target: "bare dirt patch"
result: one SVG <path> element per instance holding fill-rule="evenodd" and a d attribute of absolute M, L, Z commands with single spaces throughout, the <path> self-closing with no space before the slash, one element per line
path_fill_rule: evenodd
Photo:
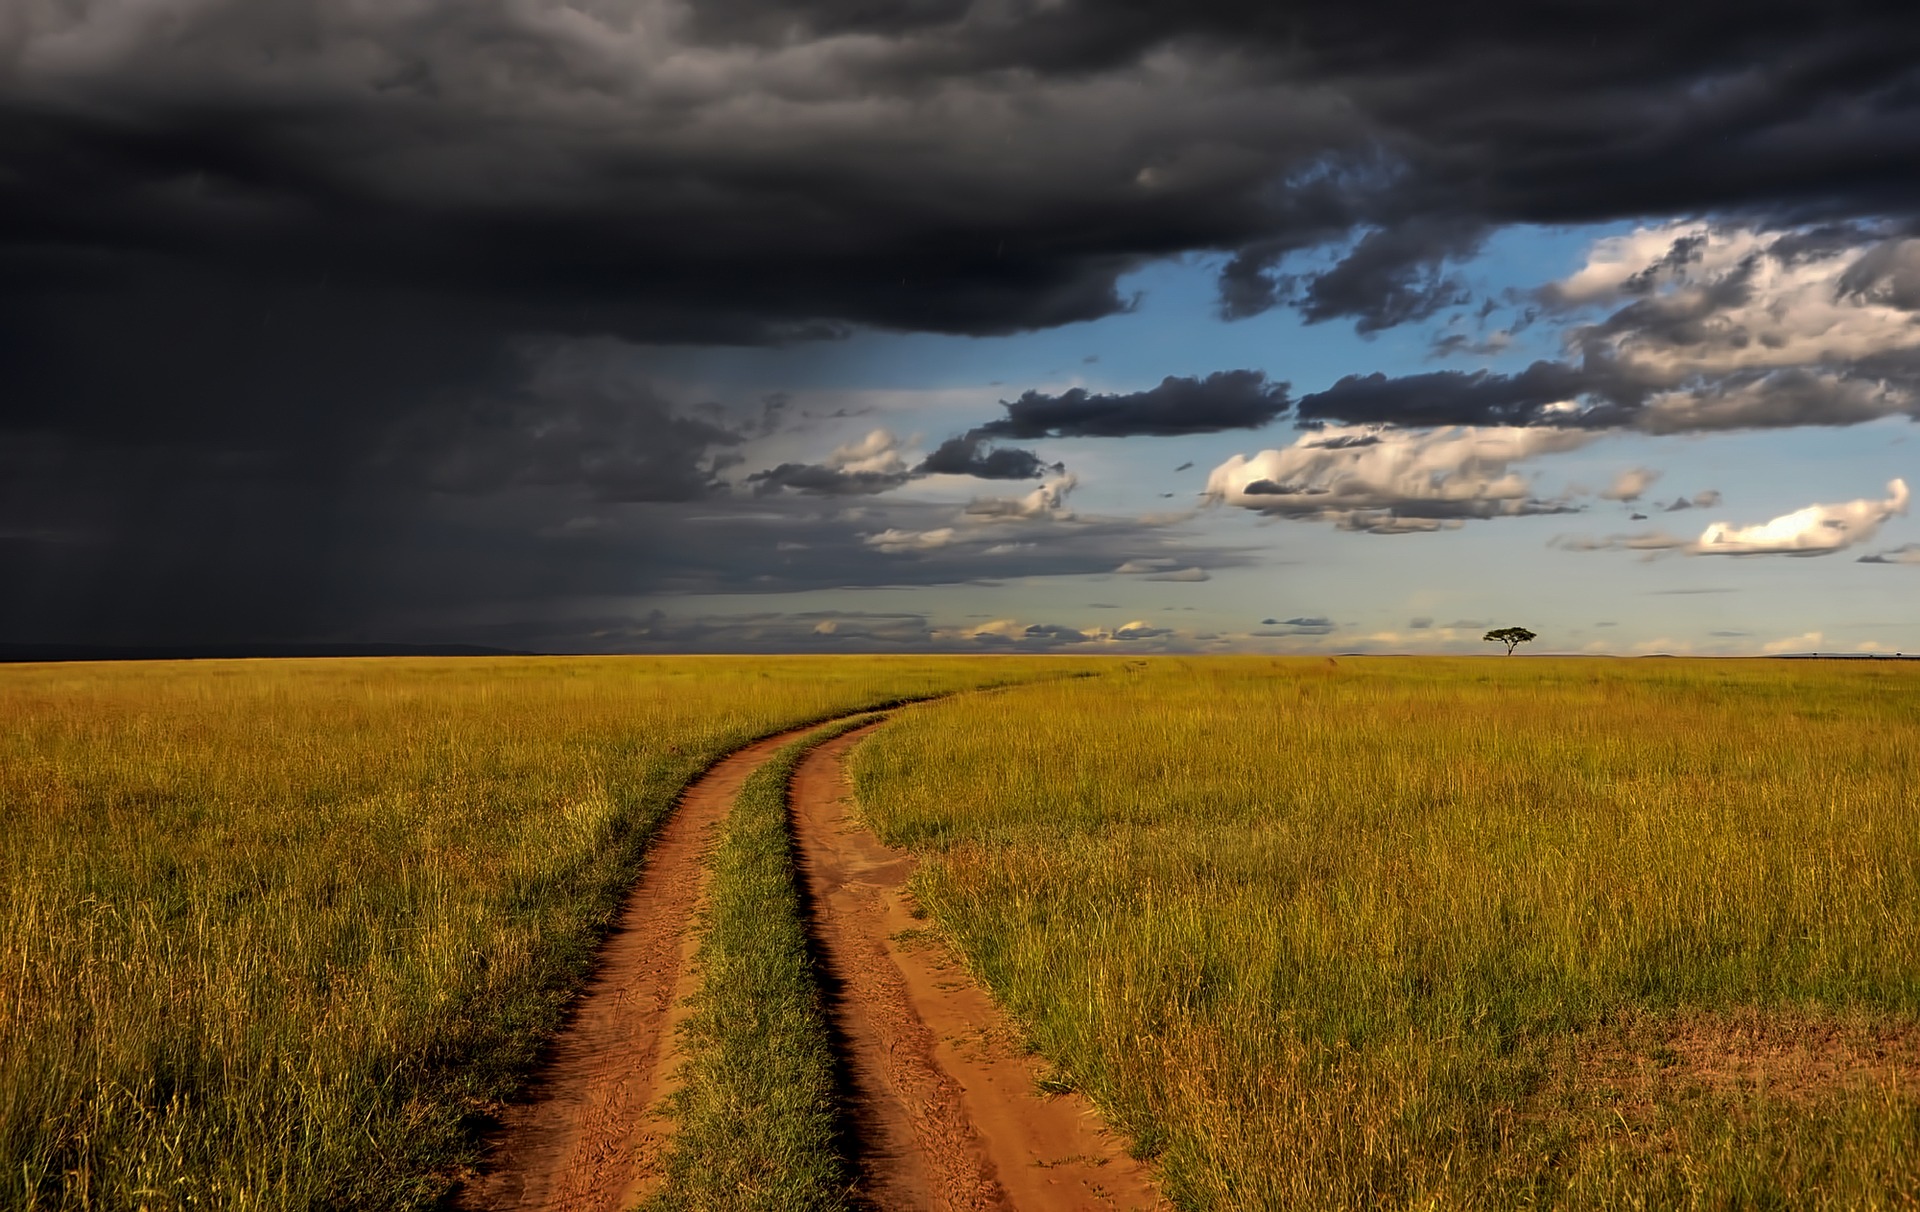
<path fill-rule="evenodd" d="M 1909 1098 L 1920 1092 L 1920 1024 L 1909 1019 L 1859 1014 L 1824 1014 L 1794 1010 L 1747 1009 L 1728 1012 L 1689 1011 L 1638 1016 L 1589 1035 L 1576 1047 L 1575 1068 L 1581 1086 L 1617 1090 L 1629 1106 L 1650 1107 L 1673 1098 L 1706 1097 L 1734 1105 L 1761 1097 L 1773 1104 L 1806 1105 L 1829 1101 L 1865 1087 L 1899 1091 Z"/>
<path fill-rule="evenodd" d="M 693 922 L 709 877 L 706 858 L 744 780 L 780 747 L 811 730 L 802 728 L 757 742 L 723 759 L 684 791 L 677 806 L 649 847 L 644 867 L 604 944 L 593 973 L 527 1096 L 504 1111 L 500 1130 L 490 1143 L 483 1170 L 460 1194 L 457 1206 L 470 1212 L 619 1212 L 649 1194 L 660 1181 L 672 1124 L 657 1110 L 678 1068 L 674 1034 L 696 981 L 690 962 L 698 941 Z"/>
<path fill-rule="evenodd" d="M 948 948 L 919 927 L 904 887 L 915 863 L 908 853 L 885 846 L 848 814 L 852 795 L 842 762 L 865 728 L 825 744 L 802 759 L 790 791 L 801 874 L 845 1077 L 850 1139 L 864 1200 L 878 1208 L 1067 1210 L 1165 1208 L 1147 1167 L 1129 1156 L 1122 1141 L 1102 1125 L 1090 1104 L 1074 1093 L 1043 1094 L 1041 1062 L 1021 1050 L 1017 1033 Z"/>

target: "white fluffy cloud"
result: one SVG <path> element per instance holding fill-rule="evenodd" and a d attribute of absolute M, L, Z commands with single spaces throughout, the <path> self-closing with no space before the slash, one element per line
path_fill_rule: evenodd
<path fill-rule="evenodd" d="M 900 439 L 886 428 L 876 428 L 868 433 L 860 442 L 839 446 L 826 459 L 826 466 L 845 473 L 892 475 L 903 473 L 908 469 Z"/>
<path fill-rule="evenodd" d="M 888 554 L 935 550 L 952 545 L 959 537 L 955 527 L 942 527 L 919 531 L 892 528 L 866 536 L 864 542 L 868 545 Z"/>
<path fill-rule="evenodd" d="M 1003 547 L 1020 523 L 1072 522 L 1074 515 L 1065 503 L 1078 481 L 1070 474 L 1042 484 L 1020 498 L 978 498 L 967 505 L 955 520 L 957 524 L 922 530 L 891 528 L 865 536 L 862 542 L 887 554 L 922 552 L 968 543 Z"/>
<path fill-rule="evenodd" d="M 1628 234 L 1597 240 L 1589 249 L 1586 263 L 1572 274 L 1548 288 L 1548 298 L 1563 305 L 1576 306 L 1616 301 L 1625 293 L 1629 283 L 1640 277 L 1649 265 L 1656 265 L 1667 255 L 1677 239 L 1702 237 L 1707 229 L 1704 223 L 1677 223 L 1636 229 Z"/>
<path fill-rule="evenodd" d="M 1459 427 L 1436 430 L 1400 430 L 1371 427 L 1345 427 L 1309 432 L 1285 449 L 1267 449 L 1251 457 L 1237 455 L 1212 471 L 1204 494 L 1211 500 L 1284 517 L 1330 521 L 1345 529 L 1381 533 L 1423 532 L 1458 525 L 1465 519 L 1570 511 L 1568 505 L 1536 497 L 1530 480 L 1513 466 L 1535 456 L 1578 449 L 1594 438 L 1589 432 L 1549 428 Z"/>
<path fill-rule="evenodd" d="M 1030 492 L 1019 498 L 979 498 L 969 503 L 964 514 L 967 518 L 978 521 L 1033 519 L 1068 520 L 1074 515 L 1065 503 L 1078 484 L 1077 477 L 1069 473 L 1041 484 Z"/>
<path fill-rule="evenodd" d="M 1713 522 L 1689 549 L 1693 554 L 1757 554 L 1818 555 L 1839 551 L 1871 539 L 1885 520 L 1906 513 L 1910 493 L 1904 480 L 1896 478 L 1888 484 L 1889 496 L 1883 500 L 1862 499 L 1840 504 L 1815 504 L 1757 525 L 1741 527 L 1722 522 Z"/>
<path fill-rule="evenodd" d="M 1617 382 L 1634 384 L 1648 393 L 1635 407 L 1634 426 L 1657 433 L 1801 425 L 1848 425 L 1892 415 L 1920 416 L 1920 370 L 1920 238 L 1876 238 L 1862 233 L 1822 240 L 1818 233 L 1768 231 L 1680 221 L 1596 242 L 1581 270 L 1541 290 L 1544 301 L 1566 307 L 1601 305 L 1615 309 L 1605 319 L 1568 328 L 1565 344 L 1586 366 L 1608 366 Z"/>
<path fill-rule="evenodd" d="M 1671 550 L 1691 555 L 1771 555 L 1816 556 L 1841 551 L 1872 539 L 1884 521 L 1907 512 L 1909 490 L 1904 480 L 1896 478 L 1889 483 L 1887 499 L 1863 499 L 1837 504 L 1815 504 L 1755 525 L 1741 526 L 1715 520 L 1693 541 L 1659 531 L 1601 537 L 1561 536 L 1551 545 L 1571 551 L 1636 550 L 1654 555 Z M 1907 562 L 1904 549 L 1865 558 L 1868 562 Z"/>
<path fill-rule="evenodd" d="M 1576 329 L 1576 339 L 1589 348 L 1603 348 L 1625 365 L 1667 378 L 1853 361 L 1893 351 L 1920 349 L 1920 326 L 1916 326 L 1908 278 L 1920 276 L 1920 239 L 1793 250 L 1779 233 L 1695 223 L 1668 224 L 1597 242 L 1582 270 L 1547 289 L 1547 298 L 1572 303 L 1632 303 L 1602 324 Z"/>

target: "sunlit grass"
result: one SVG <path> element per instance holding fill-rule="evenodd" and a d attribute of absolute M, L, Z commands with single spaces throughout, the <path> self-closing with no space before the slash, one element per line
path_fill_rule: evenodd
<path fill-rule="evenodd" d="M 1034 664 L 941 658 L 762 659 L 758 658 L 235 662 L 0 667 L 0 1207 L 388 1208 L 430 1204 L 472 1148 L 480 1116 L 510 1092 L 551 1030 L 674 793 L 713 758 L 755 736 L 865 706 L 1028 675 Z"/>
<path fill-rule="evenodd" d="M 885 837 L 928 854 L 916 891 L 1043 1050 L 1162 1162 L 1170 1189 L 1186 1207 L 1895 1206 L 1920 1196 L 1920 676 L 1910 664 L 1529 660 L 1158 660 L 1100 680 L 1035 686 L 910 710 L 857 751 L 860 802 Z"/>

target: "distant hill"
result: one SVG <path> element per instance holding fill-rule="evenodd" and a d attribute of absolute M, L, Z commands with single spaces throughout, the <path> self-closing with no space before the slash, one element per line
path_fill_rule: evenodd
<path fill-rule="evenodd" d="M 535 653 L 478 645 L 325 642 L 256 642 L 162 645 L 41 644 L 0 643 L 0 663 L 141 660 L 349 657 L 501 656 L 527 656 Z"/>

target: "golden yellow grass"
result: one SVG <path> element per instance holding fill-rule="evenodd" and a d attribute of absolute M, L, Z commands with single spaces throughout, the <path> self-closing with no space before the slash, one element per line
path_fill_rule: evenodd
<path fill-rule="evenodd" d="M 1892 1207 L 1920 1200 L 1920 669 L 1909 664 L 1501 659 L 1154 660 L 1096 680 L 1044 684 L 910 710 L 858 751 L 855 776 L 863 809 L 884 836 L 927 855 L 916 891 L 1053 1062 L 1159 1158 L 1175 1198 L 1191 1208 Z"/>
<path fill-rule="evenodd" d="M 0 1208 L 386 1208 L 430 1204 L 471 1149 L 482 1117 L 526 1073 L 674 793 L 707 762 L 752 737 L 864 706 L 1031 675 L 1033 663 L 938 658 L 243 661 L 0 668 Z"/>

